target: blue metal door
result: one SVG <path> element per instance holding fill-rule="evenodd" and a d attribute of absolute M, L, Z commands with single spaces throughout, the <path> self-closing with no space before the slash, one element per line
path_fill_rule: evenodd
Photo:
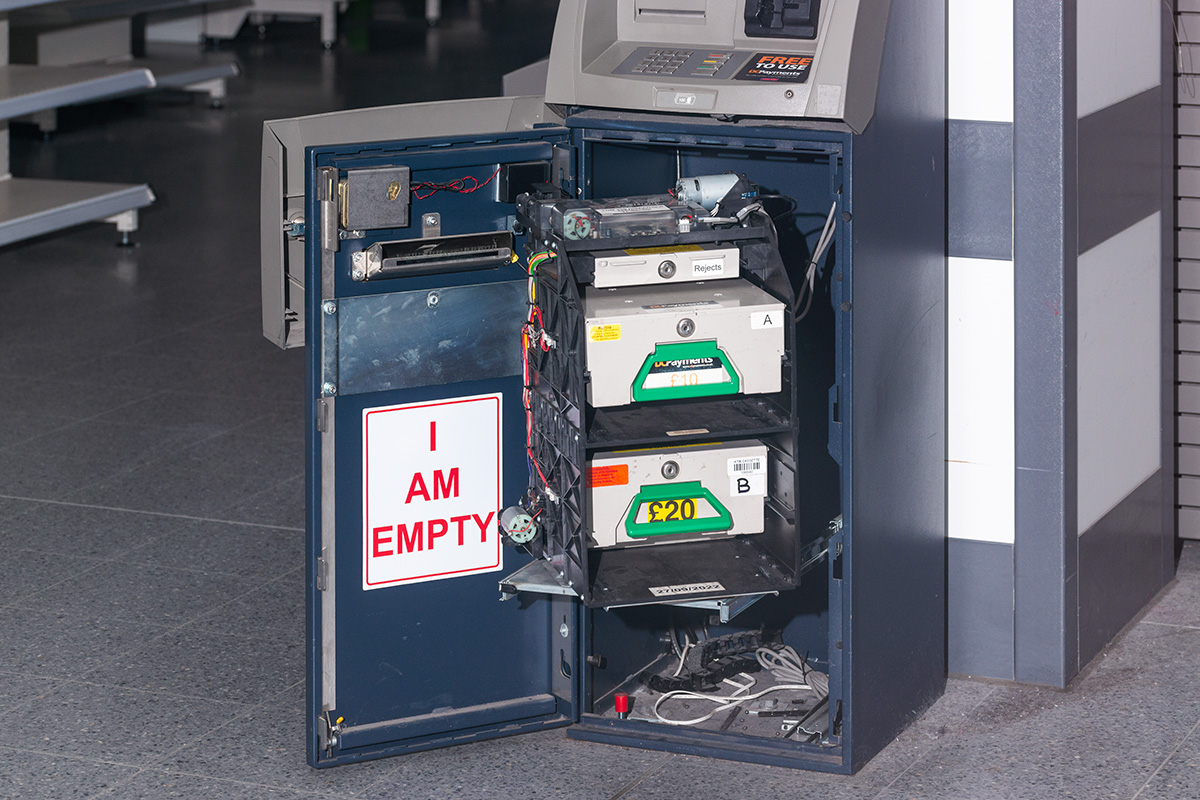
<path fill-rule="evenodd" d="M 306 155 L 306 333 L 308 350 L 308 759 L 316 767 L 568 724 L 577 719 L 579 608 L 571 598 L 527 597 L 501 602 L 498 581 L 530 560 L 528 556 L 500 545 L 496 521 L 504 497 L 520 497 L 527 481 L 520 335 L 527 311 L 527 272 L 517 256 L 524 242 L 513 230 L 513 207 L 496 189 L 510 164 L 570 164 L 566 129 L 550 126 L 472 136 L 308 148 Z M 482 238 L 509 246 L 510 258 L 450 258 L 431 269 L 410 266 L 438 248 L 477 247 Z M 408 254 L 408 268 L 367 277 L 363 264 L 398 250 Z M 378 183 L 381 214 L 362 208 Z M 382 204 L 408 200 L 407 218 Z M 569 165 L 555 176 L 569 183 Z"/>

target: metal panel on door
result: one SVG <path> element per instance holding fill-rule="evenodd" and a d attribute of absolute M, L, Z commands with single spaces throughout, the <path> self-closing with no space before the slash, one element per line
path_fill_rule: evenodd
<path fill-rule="evenodd" d="M 520 335 L 528 303 L 526 273 L 516 257 L 521 237 L 512 233 L 512 204 L 499 200 L 495 187 L 506 164 L 551 162 L 567 134 L 561 127 L 531 127 L 504 132 L 505 118 L 493 134 L 307 148 L 306 325 L 310 422 L 308 457 L 309 607 L 309 762 L 321 766 L 567 724 L 576 718 L 579 610 L 569 598 L 528 598 L 501 603 L 497 580 L 530 558 L 500 545 L 496 522 L 503 497 L 520 496 L 527 481 Z M 369 247 L 388 247 L 422 255 L 468 234 L 490 236 L 509 246 L 491 249 L 482 261 L 451 255 L 445 263 L 366 277 L 362 268 Z M 409 198 L 413 208 L 362 214 L 362 200 Z M 480 100 L 484 115 L 495 103 Z"/>

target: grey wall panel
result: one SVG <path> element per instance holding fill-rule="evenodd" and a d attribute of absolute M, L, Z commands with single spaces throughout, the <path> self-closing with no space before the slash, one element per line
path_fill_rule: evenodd
<path fill-rule="evenodd" d="M 948 124 L 948 254 L 952 257 L 962 257 L 1010 260 L 1012 256 L 1012 124 L 1005 123 L 950 120 Z"/>
<path fill-rule="evenodd" d="M 1178 171 L 1177 176 L 1177 192 L 1180 197 L 1200 197 L 1200 168 L 1181 167 Z"/>
<path fill-rule="evenodd" d="M 1193 539 L 1200 539 L 1200 509 L 1192 508 L 1179 508 L 1178 515 L 1179 536 L 1184 538 Z"/>
<path fill-rule="evenodd" d="M 1177 122 L 1178 126 L 1178 131 L 1179 135 L 1194 136 L 1200 135 L 1200 106 L 1186 105 L 1181 105 L 1178 110 Z"/>
<path fill-rule="evenodd" d="M 1073 676 L 1077 660 L 1076 643 L 1065 641 L 1066 616 L 1077 611 L 1067 607 L 1066 582 L 1075 569 L 1075 401 L 1068 387 L 1074 386 L 1074 327 L 1063 322 L 1075 319 L 1075 281 L 1078 227 L 1076 209 L 1076 0 L 1014 0 L 1014 193 L 1016 469 L 1014 677 L 1020 681 L 1062 686 Z"/>
<path fill-rule="evenodd" d="M 1078 122 L 1078 196 L 1079 252 L 1085 252 L 1161 209 L 1163 147 L 1161 114 L 1162 90 L 1156 87 L 1082 118 Z M 1200 132 L 1200 109 L 1196 109 L 1197 132 Z"/>
<path fill-rule="evenodd" d="M 1194 323 L 1182 322 L 1177 325 L 1177 346 L 1180 351 L 1200 352 L 1200 324 Z"/>
<path fill-rule="evenodd" d="M 1182 228 L 1178 233 L 1178 244 L 1181 253 L 1196 254 L 1200 254 L 1200 230 L 1188 228 Z"/>
<path fill-rule="evenodd" d="M 1009 680 L 1013 679 L 1013 545 L 958 539 L 950 539 L 948 545 L 948 669 L 951 673 Z"/>
<path fill-rule="evenodd" d="M 1178 483 L 1178 504 L 1186 506 L 1200 507 L 1200 477 L 1186 476 L 1180 476 Z"/>
<path fill-rule="evenodd" d="M 1180 166 L 1200 167 L 1200 137 L 1179 137 L 1177 145 L 1178 162 Z"/>
<path fill-rule="evenodd" d="M 1180 414 L 1177 419 L 1177 441 L 1181 444 L 1191 444 L 1200 445 L 1200 416 L 1194 415 Z"/>
<path fill-rule="evenodd" d="M 1177 470 L 1183 474 L 1196 476 L 1200 476 L 1200 446 L 1190 445 L 1180 445 L 1177 449 Z"/>
<path fill-rule="evenodd" d="M 1200 290 L 1200 260 L 1187 260 L 1181 253 L 1181 259 L 1177 265 L 1177 285 L 1179 289 L 1183 289 Z"/>
<path fill-rule="evenodd" d="M 1165 472 L 1151 477 L 1082 536 L 1079 540 L 1080 609 L 1079 620 L 1079 648 L 1080 664 L 1086 663 L 1102 649 L 1165 584 L 1171 577 L 1163 574 L 1161 552 L 1161 509 L 1164 499 L 1164 485 L 1171 478 Z"/>
<path fill-rule="evenodd" d="M 1185 353 L 1178 356 L 1178 367 L 1177 380 L 1181 382 L 1200 383 L 1200 354 L 1189 354 Z"/>
<path fill-rule="evenodd" d="M 1200 228 L 1200 199 L 1181 198 L 1178 203 L 1177 208 L 1177 223 L 1180 228 Z"/>
<path fill-rule="evenodd" d="M 1179 413 L 1183 413 L 1200 414 L 1200 384 L 1180 384 L 1178 388 L 1178 409 Z"/>
<path fill-rule="evenodd" d="M 1183 321 L 1200 322 L 1200 292 L 1183 290 L 1177 293 L 1176 308 L 1176 318 Z"/>

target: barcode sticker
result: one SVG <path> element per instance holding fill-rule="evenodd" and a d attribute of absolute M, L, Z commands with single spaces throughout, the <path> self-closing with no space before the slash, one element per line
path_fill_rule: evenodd
<path fill-rule="evenodd" d="M 729 476 L 733 476 L 759 474 L 765 474 L 766 470 L 766 460 L 765 456 L 752 456 L 748 457 L 739 457 L 728 459 L 728 472 Z"/>

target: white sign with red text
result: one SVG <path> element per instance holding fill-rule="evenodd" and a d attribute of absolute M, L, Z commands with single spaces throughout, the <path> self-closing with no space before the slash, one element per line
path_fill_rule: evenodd
<path fill-rule="evenodd" d="M 502 487 L 502 395 L 494 394 L 365 409 L 363 413 L 363 590 L 459 577 L 502 570 L 502 549 L 497 527 Z"/>

